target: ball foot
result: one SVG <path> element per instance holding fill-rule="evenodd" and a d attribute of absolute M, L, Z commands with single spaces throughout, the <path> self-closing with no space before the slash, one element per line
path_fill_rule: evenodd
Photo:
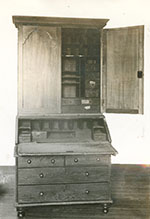
<path fill-rule="evenodd" d="M 19 209 L 17 209 L 17 214 L 18 218 L 23 218 L 25 216 L 25 212 L 23 210 Z"/>
<path fill-rule="evenodd" d="M 108 208 L 108 204 L 105 203 L 103 206 L 103 213 L 106 214 L 108 213 L 109 209 Z"/>

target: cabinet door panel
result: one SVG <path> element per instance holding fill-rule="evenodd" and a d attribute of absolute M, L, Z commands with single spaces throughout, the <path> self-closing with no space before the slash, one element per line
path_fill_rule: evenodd
<path fill-rule="evenodd" d="M 20 59 L 19 76 L 19 110 L 24 113 L 38 113 L 42 114 L 53 113 L 60 113 L 61 85 L 61 49 L 61 32 L 60 28 L 56 27 L 47 27 L 23 26 L 19 32 L 19 55 Z"/>
<path fill-rule="evenodd" d="M 143 49 L 144 45 L 143 40 L 144 30 L 143 26 L 138 26 L 136 27 L 132 27 L 112 29 L 108 29 L 104 30 L 103 35 L 103 60 L 102 73 L 103 71 L 102 79 L 103 85 L 102 89 L 103 91 L 102 104 L 103 112 L 118 113 L 143 113 L 143 75 L 142 77 L 143 71 Z M 142 73 L 140 78 L 138 72 Z"/>

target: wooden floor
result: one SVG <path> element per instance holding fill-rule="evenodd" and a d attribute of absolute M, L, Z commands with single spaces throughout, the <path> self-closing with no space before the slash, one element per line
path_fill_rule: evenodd
<path fill-rule="evenodd" d="M 109 212 L 106 216 L 102 212 L 102 208 L 99 204 L 93 205 L 84 205 L 64 206 L 60 206 L 31 208 L 27 209 L 26 215 L 25 219 L 42 219 L 46 218 L 53 219 L 150 219 L 150 167 L 142 165 L 112 165 L 112 196 L 114 203 L 109 210 Z M 17 219 L 16 212 L 14 207 L 15 199 L 15 167 L 0 167 L 0 219 Z"/>

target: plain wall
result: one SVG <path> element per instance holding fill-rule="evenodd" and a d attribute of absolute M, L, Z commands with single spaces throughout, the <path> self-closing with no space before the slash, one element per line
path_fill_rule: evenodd
<path fill-rule="evenodd" d="M 150 146 L 149 142 L 150 130 L 150 63 L 149 59 L 150 55 L 150 18 L 149 13 L 150 4 L 149 0 L 88 0 L 10 0 L 0 1 L 0 26 L 1 30 L 0 35 L 0 141 L 0 165 L 14 165 L 15 161 L 13 156 L 14 152 L 15 138 L 15 119 L 17 112 L 17 30 L 12 22 L 12 15 L 48 16 L 65 17 L 105 18 L 111 19 L 110 20 L 105 28 L 130 26 L 145 25 L 145 54 L 144 75 L 145 79 L 144 86 L 144 115 L 105 114 L 111 134 L 113 146 L 118 150 L 119 154 L 115 157 L 112 158 L 113 163 L 127 163 L 150 164 Z"/>

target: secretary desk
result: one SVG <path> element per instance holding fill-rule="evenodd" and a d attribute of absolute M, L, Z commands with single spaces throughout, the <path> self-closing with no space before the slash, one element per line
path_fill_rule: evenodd
<path fill-rule="evenodd" d="M 143 53 L 142 49 L 137 50 L 138 47 L 142 48 L 143 30 L 142 26 L 138 27 L 117 29 L 103 29 L 109 19 L 69 18 L 18 16 L 13 16 L 13 22 L 18 30 L 18 113 L 16 121 L 16 144 L 15 148 L 16 168 L 16 208 L 18 212 L 18 217 L 24 217 L 26 208 L 30 207 L 39 206 L 86 204 L 102 204 L 104 213 L 108 213 L 108 208 L 113 202 L 111 195 L 111 155 L 116 155 L 117 152 L 112 145 L 108 127 L 103 112 L 122 113 L 142 113 L 142 96 L 140 92 L 135 91 L 135 85 L 138 90 L 142 89 L 143 73 L 141 58 Z M 132 78 L 132 83 L 125 83 Z M 135 58 L 135 54 L 138 59 L 136 62 Z M 124 91 L 121 90 L 124 84 Z M 125 74 L 125 78 L 121 77 Z M 130 97 L 127 95 L 131 93 Z"/>

